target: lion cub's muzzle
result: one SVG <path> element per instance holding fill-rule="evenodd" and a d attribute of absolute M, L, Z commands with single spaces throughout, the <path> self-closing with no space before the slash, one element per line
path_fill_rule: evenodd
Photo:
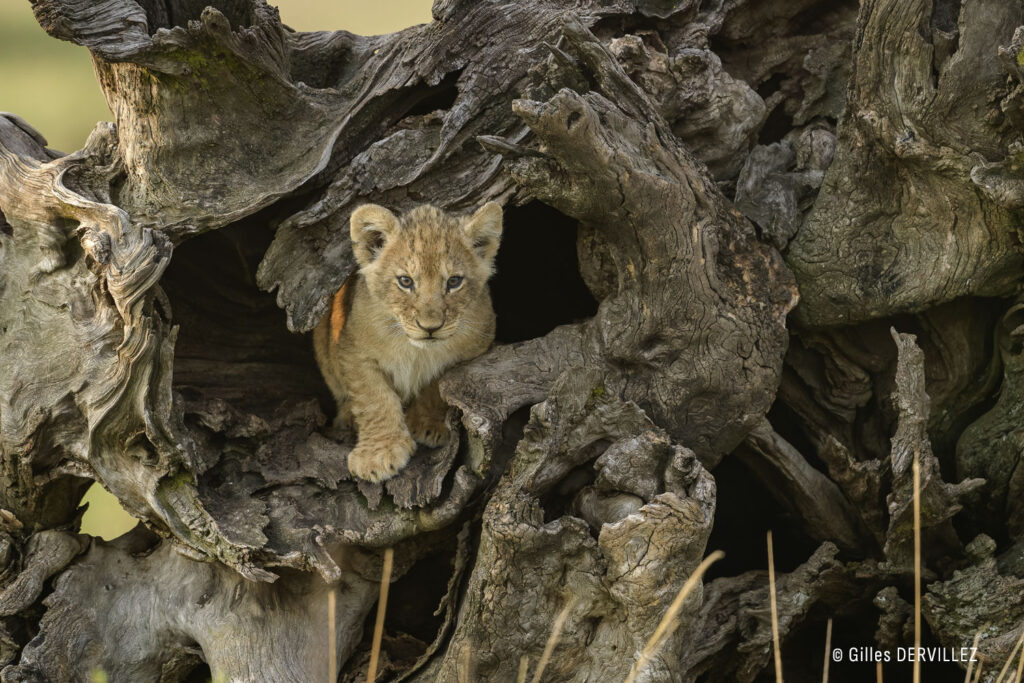
<path fill-rule="evenodd" d="M 446 338 L 451 335 L 445 334 L 445 326 L 447 315 L 435 316 L 427 315 L 414 318 L 414 322 L 416 326 L 416 330 L 409 330 L 407 333 L 411 339 L 428 343 L 441 340 Z"/>

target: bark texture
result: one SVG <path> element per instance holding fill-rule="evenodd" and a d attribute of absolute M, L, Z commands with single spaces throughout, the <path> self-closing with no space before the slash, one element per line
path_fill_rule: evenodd
<path fill-rule="evenodd" d="M 436 0 L 433 22 L 384 37 L 290 30 L 264 0 L 35 0 L 36 18 L 50 34 L 88 48 L 116 121 L 98 124 L 83 150 L 63 155 L 14 113 L 0 117 L 0 681 L 82 681 L 101 668 L 114 680 L 180 681 L 207 673 L 240 681 L 363 680 L 384 547 L 396 549 L 381 671 L 393 681 L 515 680 L 523 661 L 532 677 L 558 614 L 563 627 L 543 680 L 623 680 L 681 586 L 708 551 L 724 548 L 728 556 L 689 597 L 666 645 L 639 674 L 638 681 L 755 680 L 767 674 L 773 645 L 763 532 L 775 529 L 780 634 L 789 680 L 819 680 L 824 620 L 834 616 L 841 642 L 890 648 L 913 643 L 913 461 L 920 463 L 927 643 L 968 647 L 978 632 L 986 671 L 997 672 L 1024 628 L 1024 468 L 1020 465 L 1022 174 L 1024 15 L 1013 0 L 718 1 L 606 0 L 495 2 Z M 344 463 L 353 443 L 327 426 L 331 406 L 307 337 L 355 265 L 347 230 L 351 210 L 368 201 L 403 211 L 426 201 L 462 213 L 493 199 L 506 205 L 505 236 L 492 289 L 499 325 L 497 346 L 442 378 L 452 437 L 382 485 L 353 480 Z M 143 524 L 109 544 L 77 534 L 83 490 L 98 480 Z"/>

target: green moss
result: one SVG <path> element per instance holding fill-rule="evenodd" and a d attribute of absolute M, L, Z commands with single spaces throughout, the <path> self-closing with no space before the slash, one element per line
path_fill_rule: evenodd
<path fill-rule="evenodd" d="M 1019 66 L 1024 66 L 1024 49 L 1023 49 L 1017 53 L 1016 57 L 1016 61 Z"/>
<path fill-rule="evenodd" d="M 183 470 L 181 470 L 171 476 L 165 478 L 160 482 L 160 486 L 169 492 L 176 492 L 184 489 L 189 490 L 194 489 L 195 483 L 194 479 L 190 473 Z"/>
<path fill-rule="evenodd" d="M 183 63 L 193 69 L 203 69 L 207 67 L 209 60 L 201 53 L 189 51 L 180 51 L 175 54 L 176 58 Z"/>
<path fill-rule="evenodd" d="M 598 405 L 607 400 L 607 390 L 603 384 L 598 384 L 592 388 L 585 404 L 588 410 L 593 410 Z"/>

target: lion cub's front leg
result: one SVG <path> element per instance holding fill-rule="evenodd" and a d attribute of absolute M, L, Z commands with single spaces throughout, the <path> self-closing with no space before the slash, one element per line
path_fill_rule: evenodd
<path fill-rule="evenodd" d="M 405 419 L 408 429 L 415 441 L 431 447 L 438 447 L 447 441 L 450 431 L 447 424 L 447 406 L 441 398 L 436 380 L 424 388 L 413 401 L 406 413 Z"/>
<path fill-rule="evenodd" d="M 354 476 L 377 483 L 391 477 L 407 464 L 415 449 L 415 443 L 406 426 L 402 403 L 378 367 L 370 362 L 353 369 L 348 378 L 352 412 L 358 433 L 358 443 L 348 456 L 348 469 Z"/>

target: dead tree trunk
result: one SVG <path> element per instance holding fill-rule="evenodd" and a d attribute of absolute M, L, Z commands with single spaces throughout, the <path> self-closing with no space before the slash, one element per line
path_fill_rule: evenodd
<path fill-rule="evenodd" d="M 208 673 L 240 681 L 358 680 L 368 666 L 367 618 L 377 598 L 383 548 L 396 549 L 382 670 L 395 681 L 514 680 L 524 657 L 532 674 L 557 614 L 566 609 L 564 629 L 543 677 L 552 681 L 622 681 L 679 588 L 709 550 L 725 549 L 727 559 L 687 602 L 678 627 L 640 681 L 755 680 L 770 661 L 771 639 L 763 532 L 776 529 L 780 628 L 788 680 L 817 679 L 825 619 L 835 617 L 837 643 L 892 648 L 913 643 L 912 461 L 921 462 L 926 642 L 961 648 L 981 630 L 980 651 L 994 674 L 1024 628 L 1024 500 L 1021 313 L 1024 93 L 1022 7 L 1011 0 L 718 1 L 608 0 L 491 2 L 436 0 L 433 23 L 386 36 L 292 32 L 263 0 L 34 0 L 37 19 L 51 35 L 89 48 L 116 123 L 99 123 L 83 150 L 63 156 L 17 115 L 0 115 L 0 664 L 2 681 L 83 681 L 98 667 L 114 681 L 178 681 Z M 353 207 L 370 200 L 402 211 L 424 202 L 462 212 L 492 199 L 506 204 L 506 234 L 492 291 L 499 323 L 497 347 L 442 379 L 453 436 L 382 486 L 353 480 L 344 465 L 349 448 L 325 428 L 329 402 L 307 336 L 354 265 L 346 226 Z M 110 544 L 77 534 L 79 497 L 98 480 L 145 524 Z M 328 671 L 328 595 L 334 592 L 337 671 Z"/>

